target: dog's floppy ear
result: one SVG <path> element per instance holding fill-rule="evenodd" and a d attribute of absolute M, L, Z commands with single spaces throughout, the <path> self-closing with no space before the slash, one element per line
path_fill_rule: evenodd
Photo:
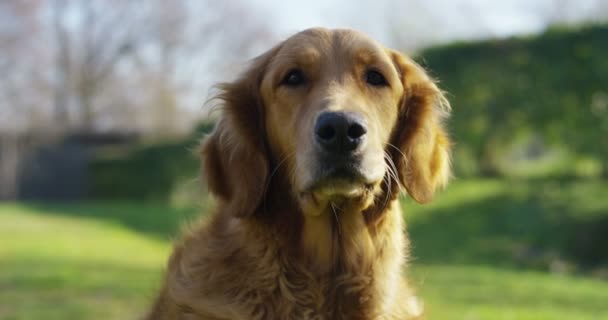
<path fill-rule="evenodd" d="M 263 195 L 268 173 L 269 161 L 265 144 L 264 121 L 264 108 L 260 93 L 260 85 L 269 62 L 276 52 L 276 48 L 255 59 L 247 71 L 240 76 L 236 81 L 219 85 L 220 92 L 217 97 L 222 103 L 222 114 L 210 136 L 203 142 L 202 153 L 204 161 L 203 171 L 210 191 L 226 204 L 226 210 L 238 217 L 245 217 L 254 213 L 263 200 Z"/>
<path fill-rule="evenodd" d="M 446 185 L 451 174 L 450 161 L 450 142 L 444 128 L 443 120 L 448 116 L 451 109 L 448 101 L 432 79 L 427 75 L 423 68 L 410 59 L 394 51 L 390 51 L 392 58 L 399 72 L 404 88 L 404 95 L 401 102 L 398 121 L 393 132 L 391 143 L 399 149 L 391 152 L 394 161 L 397 167 L 400 181 L 412 198 L 420 203 L 425 203 L 431 200 L 436 190 Z"/>

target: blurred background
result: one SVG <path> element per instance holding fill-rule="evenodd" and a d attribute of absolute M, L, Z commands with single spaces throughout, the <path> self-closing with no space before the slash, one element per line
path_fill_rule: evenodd
<path fill-rule="evenodd" d="M 356 28 L 387 45 L 409 54 L 426 67 L 446 91 L 454 109 L 448 126 L 454 141 L 455 181 L 429 205 L 420 206 L 406 198 L 402 200 L 413 246 L 413 261 L 408 273 L 424 301 L 428 319 L 608 319 L 608 35 L 608 0 L 522 0 L 500 1 L 380 0 L 359 4 L 344 0 L 312 0 L 296 3 L 265 0 L 186 1 L 140 0 L 15 0 L 0 3 L 0 319 L 133 319 L 141 315 L 154 297 L 171 244 L 182 226 L 205 214 L 212 202 L 198 178 L 197 141 L 212 128 L 215 115 L 205 103 L 214 83 L 232 79 L 251 58 L 295 32 L 313 26 Z"/>

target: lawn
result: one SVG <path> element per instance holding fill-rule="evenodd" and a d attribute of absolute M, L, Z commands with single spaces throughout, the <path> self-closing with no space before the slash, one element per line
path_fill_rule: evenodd
<path fill-rule="evenodd" d="M 527 182 L 488 180 L 457 181 L 432 204 L 427 206 L 415 205 L 405 198 L 406 216 L 414 247 L 414 257 L 410 275 L 424 300 L 428 319 L 608 319 L 608 282 L 592 276 L 593 271 L 602 268 L 606 253 L 592 253 L 593 245 L 605 233 L 595 231 L 608 214 L 608 183 L 595 181 L 547 181 Z M 153 298 L 162 276 L 162 269 L 170 248 L 170 241 L 181 225 L 196 216 L 196 209 L 179 209 L 160 204 L 125 202 L 89 202 L 73 204 L 0 204 L 0 319 L 135 319 L 143 313 Z M 581 232 L 592 235 L 590 239 L 578 240 Z"/>

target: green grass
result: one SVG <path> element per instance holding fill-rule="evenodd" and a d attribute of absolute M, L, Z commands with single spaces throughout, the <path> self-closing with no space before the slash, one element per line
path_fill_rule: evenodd
<path fill-rule="evenodd" d="M 471 320 L 475 319 L 504 320 L 604 319 L 608 319 L 608 283 L 595 281 L 585 278 L 526 271 L 507 270 L 480 266 L 462 265 L 444 265 L 438 266 L 414 265 L 414 275 L 421 294 L 425 300 L 426 310 L 429 319 L 448 319 Z"/>
<path fill-rule="evenodd" d="M 0 319 L 135 319 L 149 301 L 160 280 L 162 267 L 169 248 L 168 242 L 149 237 L 116 223 L 91 218 L 50 215 L 46 212 L 28 208 L 23 205 L 5 205 L 0 206 L 0 284 Z"/>
<path fill-rule="evenodd" d="M 574 255 L 569 243 L 580 231 L 565 232 L 569 229 L 593 230 L 589 225 L 595 225 L 608 215 L 608 183 L 595 181 L 545 181 L 527 182 L 488 180 L 457 181 L 431 205 L 421 206 L 405 200 L 408 227 L 414 247 L 411 276 L 424 301 L 429 319 L 608 319 L 608 283 L 589 276 L 589 270 L 603 266 L 589 262 L 596 260 Z M 159 204 L 124 202 L 99 203 L 91 202 L 72 204 L 0 204 L 0 319 L 134 319 L 143 314 L 151 302 L 158 287 L 172 238 L 181 224 L 191 220 L 198 210 L 178 209 Z M 563 260 L 574 266 L 565 273 L 548 272 L 549 266 L 554 259 Z M 522 247 L 536 253 L 517 260 L 517 254 Z M 599 257 L 606 254 L 604 250 L 596 253 Z"/>
<path fill-rule="evenodd" d="M 604 249 L 608 240 L 608 211 L 608 183 L 604 180 L 505 180 L 492 179 L 477 180 L 472 179 L 455 182 L 437 196 L 437 200 L 427 205 L 418 205 L 409 199 L 405 199 L 405 212 L 416 257 L 426 263 L 450 263 L 481 264 L 547 269 L 551 263 L 558 261 L 564 262 L 576 269 L 591 269 L 608 264 L 608 251 Z"/>

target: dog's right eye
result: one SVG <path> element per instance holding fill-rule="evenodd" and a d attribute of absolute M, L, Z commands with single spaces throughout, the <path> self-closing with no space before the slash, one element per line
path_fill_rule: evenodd
<path fill-rule="evenodd" d="M 367 83 L 373 86 L 379 87 L 383 87 L 388 86 L 388 83 L 386 79 L 379 71 L 374 70 L 370 70 L 365 74 L 365 79 Z"/>
<path fill-rule="evenodd" d="M 291 69 L 285 76 L 281 82 L 282 85 L 291 86 L 293 87 L 301 85 L 306 81 L 305 77 L 302 71 L 298 69 Z"/>

